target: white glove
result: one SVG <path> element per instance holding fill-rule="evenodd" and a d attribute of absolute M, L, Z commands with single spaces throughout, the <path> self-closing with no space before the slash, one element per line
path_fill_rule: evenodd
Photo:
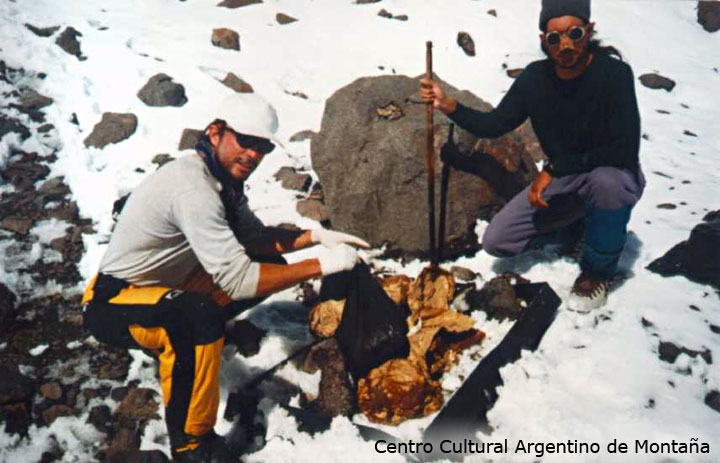
<path fill-rule="evenodd" d="M 320 264 L 322 275 L 324 276 L 343 271 L 350 270 L 357 264 L 360 259 L 358 255 L 357 250 L 346 244 L 340 244 L 332 248 L 323 247 L 318 258 Z"/>
<path fill-rule="evenodd" d="M 358 237 L 349 234 L 322 228 L 318 229 L 313 229 L 311 232 L 311 239 L 312 243 L 318 244 L 318 243 L 330 248 L 336 247 L 341 244 L 353 244 L 366 249 L 370 249 L 370 244 Z"/>

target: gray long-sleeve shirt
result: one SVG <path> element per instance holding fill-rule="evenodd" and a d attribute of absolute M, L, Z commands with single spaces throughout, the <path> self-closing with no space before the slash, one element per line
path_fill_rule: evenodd
<path fill-rule="evenodd" d="M 259 278 L 259 264 L 252 262 L 238 238 L 251 240 L 261 233 L 264 225 L 249 209 L 245 195 L 239 198 L 235 208 L 240 226 L 235 228 L 239 235 L 237 239 L 227 221 L 225 210 L 220 194 L 221 185 L 210 172 L 200 156 L 194 154 L 179 158 L 165 165 L 147 178 L 132 192 L 120 215 L 106 252 L 100 264 L 100 272 L 114 276 L 139 286 L 158 285 L 179 288 L 196 266 L 201 265 L 213 278 L 214 282 L 234 300 L 255 297 Z"/>

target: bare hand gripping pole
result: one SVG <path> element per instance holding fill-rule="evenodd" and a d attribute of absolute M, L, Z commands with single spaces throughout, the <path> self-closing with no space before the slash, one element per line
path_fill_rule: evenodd
<path fill-rule="evenodd" d="M 430 257 L 432 267 L 437 267 L 438 263 L 438 259 L 435 240 L 435 211 L 434 202 L 435 192 L 434 143 L 433 102 L 427 103 L 427 146 L 426 159 L 428 187 L 429 229 Z M 426 41 L 426 79 L 432 79 L 432 41 Z"/>

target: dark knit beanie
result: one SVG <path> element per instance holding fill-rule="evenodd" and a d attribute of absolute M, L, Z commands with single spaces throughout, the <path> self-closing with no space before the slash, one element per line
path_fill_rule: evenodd
<path fill-rule="evenodd" d="M 539 23 L 539 27 L 542 31 L 546 31 L 546 26 L 549 20 L 553 18 L 565 16 L 574 16 L 582 19 L 588 22 L 590 18 L 590 0 L 542 0 L 542 8 Z"/>

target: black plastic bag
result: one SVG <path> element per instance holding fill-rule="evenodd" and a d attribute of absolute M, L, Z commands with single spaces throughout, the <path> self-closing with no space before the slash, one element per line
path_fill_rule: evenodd
<path fill-rule="evenodd" d="M 356 381 L 365 376 L 372 369 L 393 358 L 405 358 L 409 353 L 408 330 L 403 309 L 397 306 L 384 291 L 379 283 L 371 274 L 367 265 L 361 262 L 351 271 L 338 274 L 324 280 L 321 290 L 321 299 L 347 299 L 341 321 L 335 335 L 346 362 L 346 366 Z"/>

